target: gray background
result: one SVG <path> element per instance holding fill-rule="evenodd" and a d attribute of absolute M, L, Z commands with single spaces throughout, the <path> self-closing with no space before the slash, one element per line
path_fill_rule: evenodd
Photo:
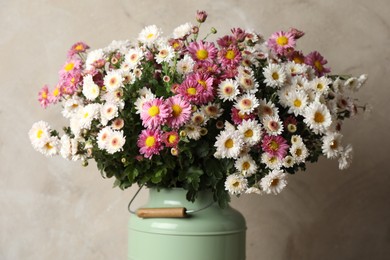
<path fill-rule="evenodd" d="M 387 0 L 370 1 L 356 0 L 332 1 L 296 0 L 270 1 L 262 0 L 240 1 L 179 0 L 163 1 L 142 0 L 136 1 L 86 1 L 0 0 L 0 121 L 0 259 L 127 259 L 127 204 L 135 190 L 112 189 L 112 180 L 102 179 L 94 164 L 87 168 L 60 158 L 46 158 L 32 150 L 27 134 L 33 122 L 43 119 L 59 130 L 66 121 L 60 115 L 60 107 L 41 109 L 36 99 L 39 90 L 45 82 L 52 86 L 57 82 L 57 70 L 64 64 L 68 48 L 76 41 L 83 40 L 94 49 L 106 46 L 114 39 L 135 39 L 145 25 L 156 24 L 168 35 L 176 26 L 194 20 L 194 11 L 204 9 L 210 14 L 206 27 L 215 26 L 222 35 L 234 27 L 252 28 L 268 37 L 273 31 L 286 30 L 293 26 L 306 32 L 306 36 L 298 41 L 298 47 L 306 53 L 316 49 L 325 56 L 334 72 L 356 74 L 369 73 L 369 82 L 356 97 L 370 103 L 374 109 L 368 120 L 362 116 L 344 124 L 344 142 L 353 144 L 356 157 L 351 168 L 343 172 L 338 171 L 337 162 L 322 159 L 316 165 L 309 165 L 308 170 L 289 177 L 287 187 L 279 196 L 245 196 L 233 200 L 232 205 L 243 213 L 247 220 L 247 259 L 389 259 L 390 252 L 389 161 L 389 118 L 390 6 Z M 137 203 L 142 203 L 146 197 L 145 191 Z"/>

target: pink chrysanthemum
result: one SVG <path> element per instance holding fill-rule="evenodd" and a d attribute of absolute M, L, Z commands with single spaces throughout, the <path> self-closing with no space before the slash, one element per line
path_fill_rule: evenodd
<path fill-rule="evenodd" d="M 310 53 L 304 59 L 305 64 L 312 66 L 315 69 L 317 77 L 318 76 L 322 76 L 325 74 L 330 72 L 330 68 L 327 68 L 323 66 L 328 63 L 327 62 L 327 61 L 319 52 L 315 51 Z"/>
<path fill-rule="evenodd" d="M 191 116 L 191 104 L 185 100 L 180 96 L 176 95 L 171 97 L 166 100 L 166 105 L 171 108 L 172 113 L 170 117 L 168 117 L 167 122 L 167 123 L 171 128 L 176 129 L 182 126 L 186 123 L 187 123 Z"/>
<path fill-rule="evenodd" d="M 233 45 L 236 45 L 237 41 L 234 37 L 229 35 L 227 35 L 223 36 L 224 37 L 218 39 L 217 42 L 220 47 L 227 48 Z"/>
<path fill-rule="evenodd" d="M 46 108 L 50 103 L 49 96 L 49 92 L 48 85 L 44 85 L 40 91 L 39 90 L 38 97 L 39 95 L 38 100 L 43 108 Z"/>
<path fill-rule="evenodd" d="M 73 44 L 67 54 L 68 58 L 72 58 L 75 55 L 84 52 L 88 49 L 90 48 L 86 43 L 82 42 L 75 42 L 77 43 Z"/>
<path fill-rule="evenodd" d="M 255 115 L 253 114 L 245 114 L 240 112 L 240 110 L 234 107 L 233 107 L 231 111 L 232 112 L 231 114 L 232 120 L 235 125 L 239 125 L 240 124 L 245 120 L 255 119 Z"/>
<path fill-rule="evenodd" d="M 221 62 L 222 67 L 226 67 L 230 68 L 233 67 L 233 68 L 237 67 L 241 60 L 241 56 L 242 58 L 240 51 L 234 46 L 232 46 L 228 48 L 221 49 L 218 54 L 219 61 Z"/>
<path fill-rule="evenodd" d="M 63 90 L 61 86 L 59 85 L 57 85 L 52 92 L 49 93 L 49 97 L 48 98 L 50 102 L 50 103 L 54 104 L 58 102 L 61 98 L 63 94 L 62 92 Z"/>
<path fill-rule="evenodd" d="M 163 99 L 161 98 L 155 98 L 148 101 L 147 101 L 143 104 L 140 116 L 142 120 L 142 125 L 147 128 L 151 129 L 155 129 L 162 125 L 166 123 L 168 117 L 171 115 L 172 111 L 170 107 L 165 104 Z"/>
<path fill-rule="evenodd" d="M 163 148 L 162 141 L 161 143 L 161 138 L 162 136 L 160 131 L 158 130 L 146 129 L 141 132 L 138 139 L 137 144 L 139 148 L 140 154 L 144 155 L 145 158 L 151 159 L 153 155 L 158 155 L 159 153 Z"/>
<path fill-rule="evenodd" d="M 187 101 L 196 104 L 201 104 L 201 95 L 204 90 L 202 85 L 197 82 L 194 78 L 188 77 L 180 84 L 181 85 L 177 88 L 177 92 Z"/>
<path fill-rule="evenodd" d="M 82 63 L 80 59 L 69 59 L 64 65 L 60 71 L 59 72 L 60 79 L 71 78 L 77 75 L 81 74 L 82 67 Z"/>
<path fill-rule="evenodd" d="M 202 86 L 202 92 L 201 90 L 199 99 L 201 104 L 205 104 L 212 101 L 214 98 L 213 80 L 214 80 L 209 74 L 205 73 L 195 73 L 188 76 L 193 78 L 198 84 Z"/>
<path fill-rule="evenodd" d="M 264 152 L 265 151 L 268 155 L 272 156 L 276 156 L 279 160 L 283 159 L 286 155 L 289 148 L 289 145 L 288 145 L 286 140 L 281 136 L 277 136 L 265 135 L 262 140 L 261 146 Z"/>
<path fill-rule="evenodd" d="M 212 75 L 220 74 L 221 73 L 221 69 L 220 68 L 216 63 L 210 62 L 203 62 L 201 63 L 196 63 L 193 68 L 193 71 L 200 73 L 206 73 Z"/>
<path fill-rule="evenodd" d="M 215 58 L 218 51 L 214 44 L 215 43 L 209 42 L 197 41 L 199 42 L 191 42 L 188 47 L 188 50 L 194 60 L 198 62 L 204 62 L 209 61 L 207 62 L 212 62 L 214 58 Z"/>
<path fill-rule="evenodd" d="M 297 64 L 304 64 L 305 60 L 305 57 L 301 51 L 293 51 L 288 54 L 288 58 L 291 62 L 292 61 Z"/>
<path fill-rule="evenodd" d="M 272 34 L 267 43 L 268 43 L 269 48 L 275 52 L 276 53 L 282 55 L 284 55 L 293 50 L 295 46 L 295 40 L 294 35 L 290 32 L 286 32 L 280 31 L 273 34 Z"/>
<path fill-rule="evenodd" d="M 180 139 L 180 138 L 177 132 L 173 131 L 169 131 L 171 132 L 167 132 L 162 135 L 162 141 L 164 142 L 165 146 L 170 147 L 176 147 Z"/>

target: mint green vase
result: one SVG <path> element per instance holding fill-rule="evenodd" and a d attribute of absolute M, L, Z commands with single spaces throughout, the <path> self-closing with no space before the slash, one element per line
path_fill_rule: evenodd
<path fill-rule="evenodd" d="M 246 224 L 244 217 L 236 210 L 230 207 L 222 209 L 217 204 L 213 202 L 212 192 L 201 192 L 195 202 L 193 203 L 186 200 L 186 191 L 181 189 L 165 189 L 158 191 L 155 189 L 149 189 L 149 200 L 144 208 L 184 207 L 189 211 L 193 210 L 197 212 L 189 213 L 187 218 L 141 218 L 134 214 L 131 214 L 129 222 L 129 235 L 128 260 L 245 260 L 245 255 Z"/>

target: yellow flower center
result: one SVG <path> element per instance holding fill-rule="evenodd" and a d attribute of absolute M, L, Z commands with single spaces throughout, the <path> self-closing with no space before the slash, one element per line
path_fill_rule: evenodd
<path fill-rule="evenodd" d="M 207 85 L 205 81 L 203 80 L 197 80 L 198 83 L 203 86 L 204 89 L 206 89 Z"/>
<path fill-rule="evenodd" d="M 303 64 L 304 63 L 304 59 L 303 59 L 300 57 L 297 56 L 293 58 L 293 61 L 297 64 Z"/>
<path fill-rule="evenodd" d="M 246 131 L 245 130 L 244 136 L 248 138 L 252 137 L 253 135 L 253 130 L 249 129 Z"/>
<path fill-rule="evenodd" d="M 57 97 L 60 93 L 60 92 L 58 87 L 54 89 L 53 92 L 53 96 Z"/>
<path fill-rule="evenodd" d="M 246 161 L 246 163 L 245 161 L 242 165 L 243 170 L 248 170 L 250 167 L 250 163 Z"/>
<path fill-rule="evenodd" d="M 90 115 L 89 114 L 87 111 L 85 114 L 84 112 L 83 118 L 86 118 Z"/>
<path fill-rule="evenodd" d="M 76 45 L 74 49 L 77 51 L 82 51 L 84 48 L 82 44 L 78 44 L 77 47 Z"/>
<path fill-rule="evenodd" d="M 45 91 L 43 91 L 41 95 L 42 99 L 47 99 L 47 92 Z"/>
<path fill-rule="evenodd" d="M 226 140 L 225 143 L 225 147 L 230 149 L 231 148 L 233 147 L 234 143 L 232 139 L 230 138 Z"/>
<path fill-rule="evenodd" d="M 190 95 L 196 95 L 197 93 L 197 92 L 196 88 L 192 87 L 191 87 L 187 89 L 187 93 Z"/>
<path fill-rule="evenodd" d="M 232 50 L 228 50 L 225 55 L 225 58 L 231 60 L 235 58 L 235 52 Z"/>
<path fill-rule="evenodd" d="M 301 107 L 302 103 L 301 100 L 297 99 L 295 99 L 293 104 L 294 104 L 295 107 Z"/>
<path fill-rule="evenodd" d="M 279 78 L 279 74 L 276 72 L 274 72 L 272 73 L 272 77 L 274 80 L 278 80 Z"/>
<path fill-rule="evenodd" d="M 156 140 L 154 136 L 148 136 L 145 141 L 145 145 L 148 147 L 151 147 L 155 144 Z"/>
<path fill-rule="evenodd" d="M 288 44 L 288 38 L 285 36 L 281 36 L 276 39 L 276 43 L 281 46 L 284 46 Z"/>
<path fill-rule="evenodd" d="M 48 149 L 52 149 L 53 147 L 50 142 L 49 142 L 45 144 L 45 147 Z"/>
<path fill-rule="evenodd" d="M 204 60 L 208 58 L 208 51 L 204 49 L 201 49 L 196 52 L 196 57 L 200 60 Z"/>
<path fill-rule="evenodd" d="M 172 106 L 172 111 L 173 115 L 175 118 L 179 117 L 182 111 L 182 109 L 179 105 L 175 104 Z"/>
<path fill-rule="evenodd" d="M 315 68 L 320 72 L 323 70 L 323 67 L 320 61 L 315 61 L 314 64 Z"/>
<path fill-rule="evenodd" d="M 271 141 L 269 144 L 269 148 L 274 151 L 275 151 L 279 148 L 279 144 L 275 141 Z"/>
<path fill-rule="evenodd" d="M 297 148 L 295 152 L 296 157 L 297 156 L 301 156 L 302 154 L 302 149 L 301 148 Z"/>
<path fill-rule="evenodd" d="M 153 33 L 149 33 L 146 38 L 149 39 L 150 39 L 155 35 Z"/>
<path fill-rule="evenodd" d="M 70 62 L 71 63 L 66 64 L 64 68 L 65 70 L 65 71 L 69 72 L 70 71 L 74 68 L 74 63 Z"/>
<path fill-rule="evenodd" d="M 314 121 L 317 123 L 322 123 L 326 120 L 325 119 L 324 115 L 320 112 L 316 112 L 314 115 Z"/>
<path fill-rule="evenodd" d="M 232 184 L 234 187 L 238 187 L 240 184 L 241 183 L 237 181 Z"/>
<path fill-rule="evenodd" d="M 158 106 L 153 106 L 149 108 L 148 111 L 149 116 L 153 117 L 159 114 L 160 112 L 160 110 Z"/>
<path fill-rule="evenodd" d="M 274 179 L 270 182 L 270 186 L 277 186 L 279 182 L 279 179 Z"/>
<path fill-rule="evenodd" d="M 316 87 L 318 90 L 322 90 L 324 88 L 323 84 L 319 83 L 316 85 Z"/>
<path fill-rule="evenodd" d="M 171 144 L 176 142 L 177 138 L 177 136 L 175 135 L 169 135 L 168 140 L 169 144 L 170 142 Z"/>
<path fill-rule="evenodd" d="M 43 130 L 39 129 L 36 134 L 36 136 L 39 140 L 41 138 L 43 134 Z"/>

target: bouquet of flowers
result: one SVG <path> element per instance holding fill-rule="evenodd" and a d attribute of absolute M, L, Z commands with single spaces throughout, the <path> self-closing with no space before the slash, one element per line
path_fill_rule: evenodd
<path fill-rule="evenodd" d="M 114 185 L 124 189 L 134 184 L 160 188 L 180 187 L 187 190 L 187 200 L 194 200 L 199 190 L 212 190 L 216 201 L 223 207 L 229 200 L 229 194 L 238 195 L 245 193 L 278 194 L 287 184 L 287 175 L 305 169 L 306 162 L 316 162 L 319 156 L 338 159 L 340 170 L 350 166 L 352 155 L 352 146 L 342 144 L 341 126 L 344 119 L 354 116 L 366 107 L 358 104 L 350 95 L 360 89 L 367 79 L 366 74 L 358 77 L 331 75 L 325 58 L 316 51 L 305 55 L 296 48 L 296 41 L 305 34 L 295 28 L 274 33 L 267 39 L 254 31 L 234 28 L 229 35 L 222 36 L 214 42 L 206 40 L 210 35 L 218 33 L 214 28 L 201 40 L 199 31 L 208 16 L 206 12 L 198 11 L 196 15 L 197 24 L 186 23 L 177 27 L 169 37 L 163 37 L 160 29 L 156 25 L 148 26 L 141 31 L 136 41 L 114 41 L 107 47 L 91 51 L 84 42 L 75 43 L 68 52 L 66 62 L 59 72 L 59 82 L 52 91 L 46 84 L 39 93 L 39 102 L 43 108 L 60 102 L 63 108 L 62 115 L 69 120 L 69 126 L 64 127 L 62 136 L 43 121 L 36 122 L 29 132 L 31 143 L 36 150 L 48 156 L 56 155 L 88 165 L 88 160 L 94 159 L 103 177 L 115 178 Z"/>

